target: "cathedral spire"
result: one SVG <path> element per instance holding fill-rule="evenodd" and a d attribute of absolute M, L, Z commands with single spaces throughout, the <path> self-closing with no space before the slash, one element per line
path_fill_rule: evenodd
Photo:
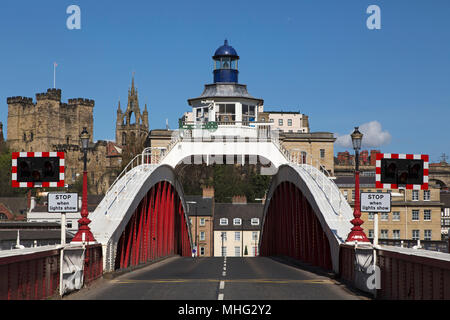
<path fill-rule="evenodd" d="M 134 80 L 135 72 L 133 72 L 132 75 L 132 82 L 131 93 L 133 94 L 135 93 L 135 89 Z"/>
<path fill-rule="evenodd" d="M 118 103 L 118 107 L 117 111 L 118 113 L 122 113 L 120 102 L 120 99 Z"/>

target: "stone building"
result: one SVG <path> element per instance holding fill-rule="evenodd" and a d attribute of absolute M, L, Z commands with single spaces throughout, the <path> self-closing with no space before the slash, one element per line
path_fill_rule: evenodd
<path fill-rule="evenodd" d="M 429 184 L 429 190 L 408 190 L 402 189 L 398 190 L 378 189 L 375 186 L 375 176 L 360 176 L 360 192 L 391 192 L 392 196 L 391 208 L 391 212 L 387 213 L 379 213 L 379 240 L 441 240 L 441 210 L 442 204 L 440 200 L 440 189 L 438 185 Z M 355 179 L 351 176 L 337 176 L 335 182 L 352 208 L 354 207 L 355 195 Z M 374 235 L 374 218 L 373 213 L 361 212 L 361 218 L 365 223 L 361 226 L 370 240 Z"/>
<path fill-rule="evenodd" d="M 61 101 L 61 89 L 48 89 L 46 93 L 36 93 L 36 103 L 31 97 L 7 97 L 8 111 L 7 142 L 12 152 L 31 152 L 60 151 L 65 152 L 65 183 L 71 185 L 82 175 L 83 165 L 79 135 L 85 126 L 90 135 L 87 166 L 88 176 L 91 183 L 91 193 L 103 193 L 116 173 L 118 164 L 114 156 L 108 154 L 108 141 L 93 142 L 94 130 L 93 116 L 94 100 L 81 98 L 69 99 L 67 103 Z"/>
<path fill-rule="evenodd" d="M 260 203 L 247 203 L 245 196 L 234 196 L 231 203 L 216 203 L 214 217 L 214 256 L 229 256 L 240 257 L 245 256 L 250 257 L 259 255 L 258 246 L 262 224 L 264 204 Z"/>
<path fill-rule="evenodd" d="M 213 256 L 213 235 L 214 203 L 214 189 L 209 187 L 204 187 L 202 195 L 194 196 L 196 195 L 189 196 L 185 196 L 186 203 L 188 204 L 188 209 L 187 213 L 189 217 L 190 227 L 191 234 L 193 238 L 194 250 L 197 245 L 196 256 L 207 257 Z"/>

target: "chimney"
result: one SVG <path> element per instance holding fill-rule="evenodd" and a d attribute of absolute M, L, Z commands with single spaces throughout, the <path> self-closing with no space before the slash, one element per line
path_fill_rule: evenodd
<path fill-rule="evenodd" d="M 381 150 L 371 150 L 370 159 L 370 164 L 371 166 L 375 166 L 376 164 L 376 154 L 381 152 L 379 151 Z"/>
<path fill-rule="evenodd" d="M 232 203 L 235 204 L 246 204 L 247 202 L 246 196 L 244 195 L 237 195 L 232 197 Z"/>
<path fill-rule="evenodd" d="M 214 198 L 214 187 L 212 186 L 203 186 L 202 190 L 202 194 L 203 198 Z"/>

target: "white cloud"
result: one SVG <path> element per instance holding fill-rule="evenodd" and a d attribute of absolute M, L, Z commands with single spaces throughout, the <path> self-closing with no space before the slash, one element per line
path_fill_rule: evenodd
<path fill-rule="evenodd" d="M 377 148 L 383 145 L 389 144 L 391 140 L 391 134 L 387 131 L 382 131 L 382 125 L 377 121 L 370 121 L 372 122 L 365 123 L 359 126 L 359 130 L 363 135 L 362 143 L 362 147 L 371 148 Z M 350 134 L 345 135 L 341 135 L 337 134 L 336 144 L 341 147 L 348 148 L 353 148 Z"/>

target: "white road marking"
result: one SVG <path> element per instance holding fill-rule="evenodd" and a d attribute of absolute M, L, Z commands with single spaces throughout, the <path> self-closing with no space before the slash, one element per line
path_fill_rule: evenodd
<path fill-rule="evenodd" d="M 222 293 L 221 292 L 218 296 L 218 300 L 223 300 L 224 298 L 224 294 Z"/>
<path fill-rule="evenodd" d="M 226 272 L 224 270 L 222 274 L 224 276 L 226 276 Z"/>
<path fill-rule="evenodd" d="M 220 281 L 219 289 L 222 290 L 224 289 L 225 283 L 224 281 Z"/>

